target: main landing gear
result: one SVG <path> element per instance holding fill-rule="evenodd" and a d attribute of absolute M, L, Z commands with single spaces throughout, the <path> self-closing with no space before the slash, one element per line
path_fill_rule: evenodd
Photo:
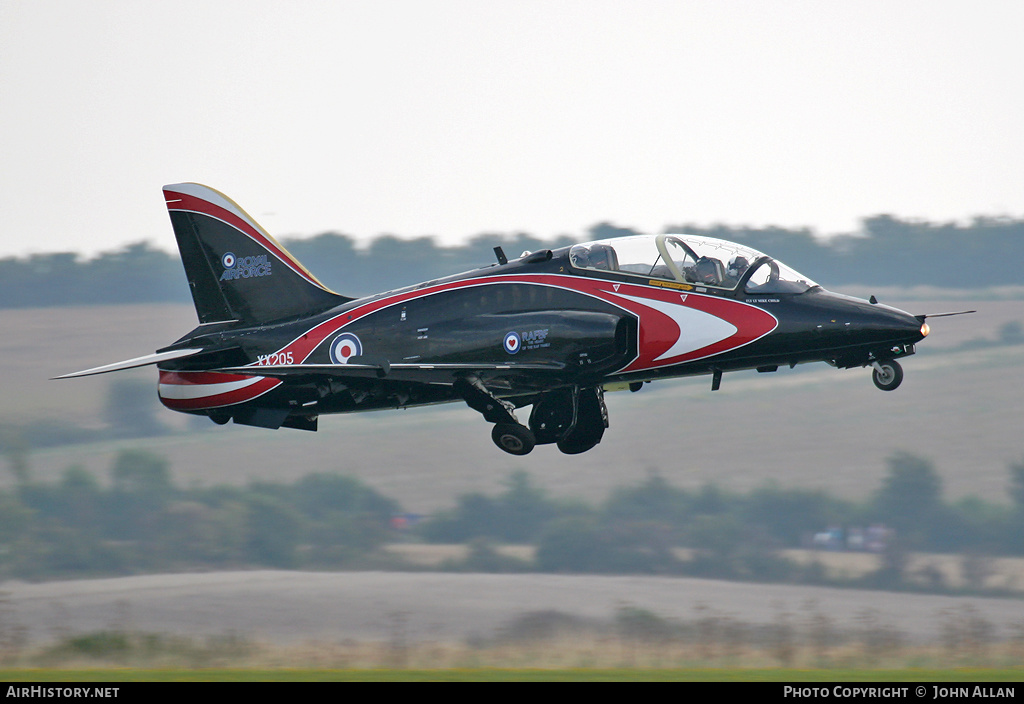
<path fill-rule="evenodd" d="M 566 454 L 579 454 L 591 449 L 600 442 L 608 425 L 608 415 L 601 387 L 582 388 L 572 387 L 546 393 L 534 404 L 529 421 L 530 427 L 537 438 L 537 444 L 555 443 L 560 451 Z"/>
<path fill-rule="evenodd" d="M 872 378 L 876 387 L 884 391 L 891 391 L 900 386 L 904 375 L 901 365 L 896 360 L 889 360 L 884 362 L 880 362 L 876 361 L 872 363 L 873 371 Z"/>
<path fill-rule="evenodd" d="M 519 423 L 514 414 L 514 405 L 493 395 L 477 378 L 467 377 L 456 382 L 455 390 L 469 406 L 481 413 L 487 421 L 495 424 L 491 434 L 494 442 L 500 449 L 514 455 L 527 455 L 536 445 L 555 444 L 562 453 L 579 454 L 592 448 L 600 442 L 608 425 L 607 411 L 601 387 L 584 388 L 574 387 L 547 392 L 534 402 L 528 427 Z"/>
<path fill-rule="evenodd" d="M 491 435 L 494 442 L 499 448 L 513 455 L 525 455 L 532 451 L 536 443 L 535 435 L 530 429 L 516 422 L 517 423 L 499 423 L 494 425 Z"/>

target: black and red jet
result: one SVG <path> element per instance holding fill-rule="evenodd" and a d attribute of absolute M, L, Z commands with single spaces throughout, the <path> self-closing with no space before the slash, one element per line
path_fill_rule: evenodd
<path fill-rule="evenodd" d="M 554 443 L 563 453 L 576 454 L 598 445 L 609 423 L 604 390 L 639 387 L 657 379 L 709 374 L 716 390 L 724 372 L 747 369 L 768 372 L 806 362 L 823 361 L 840 368 L 872 366 L 874 382 L 882 390 L 895 390 L 904 376 L 897 359 L 911 354 L 929 331 L 924 316 L 829 292 L 773 258 L 739 244 L 705 237 L 670 234 L 618 238 L 529 253 L 509 262 L 497 247 L 498 264 L 355 300 L 329 291 L 231 199 L 204 185 L 188 183 L 164 187 L 165 199 L 201 325 L 153 355 L 57 377 L 68 378 L 154 364 L 159 368 L 159 398 L 169 409 L 257 427 L 316 430 L 319 415 L 464 401 L 493 425 L 492 440 L 505 452 L 523 455 L 538 445 Z M 516 409 L 533 407 L 525 424 L 516 419 Z"/>

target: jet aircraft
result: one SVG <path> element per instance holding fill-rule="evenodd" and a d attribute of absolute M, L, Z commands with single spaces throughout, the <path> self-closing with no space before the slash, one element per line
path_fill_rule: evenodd
<path fill-rule="evenodd" d="M 710 374 L 712 390 L 718 390 L 725 372 L 750 369 L 771 373 L 784 366 L 823 361 L 837 368 L 871 367 L 875 386 L 887 392 L 896 389 L 904 378 L 900 363 L 930 331 L 925 317 L 828 291 L 772 257 L 742 245 L 708 237 L 679 234 L 629 236 L 530 252 L 512 260 L 495 247 L 497 262 L 479 269 L 357 299 L 331 292 L 229 197 L 195 182 L 165 186 L 163 192 L 199 320 L 198 327 L 151 355 L 57 377 L 70 378 L 156 364 L 159 399 L 168 409 L 248 426 L 316 430 L 321 415 L 463 401 L 493 424 L 492 441 L 505 452 L 524 456 L 537 445 L 554 444 L 565 454 L 583 453 L 598 444 L 609 426 L 605 390 L 638 390 L 646 383 L 668 378 Z M 532 407 L 525 424 L 517 418 L 517 409 Z"/>

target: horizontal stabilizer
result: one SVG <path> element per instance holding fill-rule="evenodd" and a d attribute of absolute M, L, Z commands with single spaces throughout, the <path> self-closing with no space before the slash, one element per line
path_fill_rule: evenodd
<path fill-rule="evenodd" d="M 175 350 L 143 356 L 115 363 L 54 377 L 51 380 L 73 378 L 99 374 L 135 368 L 186 357 L 202 352 L 203 348 L 192 348 Z"/>

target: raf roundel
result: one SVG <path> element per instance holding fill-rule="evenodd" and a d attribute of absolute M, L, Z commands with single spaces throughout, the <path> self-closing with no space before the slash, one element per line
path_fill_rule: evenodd
<path fill-rule="evenodd" d="M 229 269 L 233 268 L 236 262 L 235 255 L 231 252 L 226 252 L 222 257 L 222 264 L 225 269 Z"/>
<path fill-rule="evenodd" d="M 362 346 L 358 337 L 351 333 L 342 333 L 333 341 L 330 347 L 330 358 L 334 364 L 347 364 L 351 358 L 362 354 Z"/>
<path fill-rule="evenodd" d="M 503 345 L 505 350 L 510 354 L 515 354 L 521 349 L 521 339 L 518 333 L 513 331 L 506 334 Z"/>

